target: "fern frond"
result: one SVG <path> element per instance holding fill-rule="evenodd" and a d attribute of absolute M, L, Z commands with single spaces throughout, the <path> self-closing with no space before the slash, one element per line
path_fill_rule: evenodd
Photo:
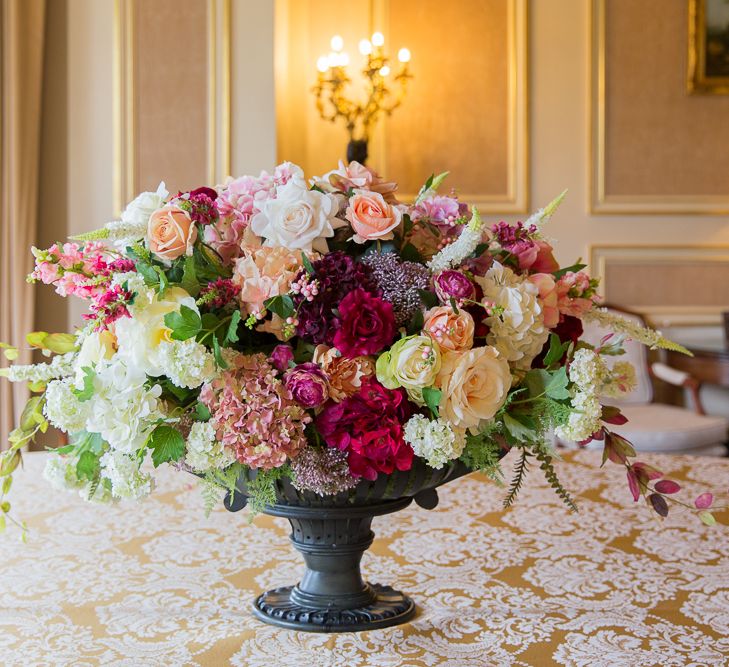
<path fill-rule="evenodd" d="M 553 458 L 546 451 L 538 448 L 535 453 L 536 458 L 540 463 L 540 468 L 543 472 L 547 481 L 551 487 L 572 512 L 578 512 L 577 506 L 569 493 L 564 487 L 558 478 L 552 462 Z"/>
<path fill-rule="evenodd" d="M 506 497 L 503 502 L 504 508 L 509 508 L 514 502 L 519 492 L 520 491 L 529 468 L 529 454 L 526 450 L 522 450 L 520 458 L 515 467 L 514 474 Z"/>

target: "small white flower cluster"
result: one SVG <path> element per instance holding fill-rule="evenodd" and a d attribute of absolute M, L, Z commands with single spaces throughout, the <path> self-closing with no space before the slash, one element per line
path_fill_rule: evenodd
<path fill-rule="evenodd" d="M 580 391 L 599 393 L 602 386 L 609 378 L 610 373 L 607 365 L 601 356 L 593 350 L 588 348 L 580 348 L 575 353 L 568 370 L 569 379 L 576 384 Z"/>
<path fill-rule="evenodd" d="M 102 478 L 108 479 L 111 484 L 111 491 L 114 498 L 140 500 L 149 495 L 153 487 L 153 480 L 150 474 L 141 472 L 138 460 L 134 454 L 128 454 L 118 450 L 110 450 L 101 456 L 100 461 Z"/>
<path fill-rule="evenodd" d="M 475 278 L 483 290 L 484 302 L 489 304 L 492 313 L 484 320 L 491 329 L 487 337 L 487 342 L 494 347 L 510 362 L 514 362 L 515 368 L 529 368 L 533 359 L 541 350 L 549 335 L 549 331 L 544 325 L 543 313 L 538 297 L 539 293 L 536 285 L 518 276 L 509 268 L 495 262 L 483 278 Z"/>
<path fill-rule="evenodd" d="M 74 393 L 74 387 L 71 377 L 60 380 L 53 380 L 48 384 L 45 395 L 46 400 L 45 413 L 49 421 L 56 427 L 67 433 L 76 433 L 85 429 L 87 420 L 90 414 L 90 401 L 81 402 Z"/>
<path fill-rule="evenodd" d="M 113 499 L 109 490 L 102 482 L 94 486 L 90 481 L 78 479 L 75 466 L 60 456 L 53 456 L 47 460 L 43 475 L 53 487 L 59 490 L 78 490 L 80 496 L 87 501 L 102 503 L 111 502 Z"/>
<path fill-rule="evenodd" d="M 212 469 L 223 469 L 235 461 L 235 455 L 216 440 L 214 426 L 209 422 L 195 422 L 192 426 L 187 441 L 187 450 L 185 463 L 198 472 L 205 472 Z"/>
<path fill-rule="evenodd" d="M 43 363 L 27 365 L 17 365 L 4 369 L 7 378 L 12 382 L 47 382 L 51 380 L 71 376 L 74 372 L 75 352 L 67 352 L 69 353 L 55 356 L 50 363 Z"/>
<path fill-rule="evenodd" d="M 198 387 L 215 376 L 216 368 L 214 356 L 209 352 L 205 346 L 192 339 L 182 341 L 162 341 L 158 348 L 158 354 L 159 364 L 165 369 L 165 373 L 175 386 L 192 389 Z"/>
<path fill-rule="evenodd" d="M 482 230 L 483 222 L 477 209 L 473 207 L 471 220 L 454 242 L 446 246 L 435 255 L 430 261 L 427 266 L 433 274 L 461 264 L 476 248 L 482 240 Z"/>
<path fill-rule="evenodd" d="M 413 449 L 415 455 L 425 459 L 428 465 L 435 469 L 441 469 L 447 462 L 459 457 L 463 452 L 466 442 L 465 433 L 453 429 L 449 422 L 443 419 L 430 420 L 421 414 L 416 414 L 409 419 L 404 428 L 404 439 Z"/>

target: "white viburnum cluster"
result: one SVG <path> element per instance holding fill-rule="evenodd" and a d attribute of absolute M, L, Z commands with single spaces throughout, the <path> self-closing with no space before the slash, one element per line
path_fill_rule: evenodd
<path fill-rule="evenodd" d="M 185 463 L 197 472 L 204 472 L 215 469 L 222 469 L 235 462 L 235 455 L 216 440 L 215 430 L 211 422 L 194 422 L 187 439 L 187 451 L 185 459 Z"/>
<path fill-rule="evenodd" d="M 465 432 L 454 430 L 447 420 L 440 419 L 430 420 L 421 414 L 416 414 L 409 419 L 404 428 L 404 439 L 412 448 L 415 454 L 426 461 L 429 466 L 435 469 L 440 469 L 448 462 L 459 457 L 463 451 L 466 443 Z"/>
<path fill-rule="evenodd" d="M 477 208 L 473 207 L 472 212 L 472 217 L 467 226 L 465 226 L 456 240 L 443 248 L 431 259 L 427 266 L 433 274 L 459 265 L 470 255 L 475 251 L 478 245 L 482 240 L 483 235 L 482 231 L 483 223 Z"/>
<path fill-rule="evenodd" d="M 45 396 L 46 402 L 44 412 L 51 424 L 65 432 L 73 434 L 85 429 L 90 412 L 90 401 L 81 402 L 74 393 L 75 388 L 71 378 L 67 378 L 60 380 L 53 380 L 47 386 Z"/>
<path fill-rule="evenodd" d="M 47 460 L 43 474 L 53 487 L 59 490 L 78 490 L 79 494 L 84 500 L 92 502 L 105 503 L 113 500 L 110 490 L 102 483 L 94 485 L 88 480 L 80 480 L 76 473 L 76 465 L 59 456 L 52 456 Z"/>
<path fill-rule="evenodd" d="M 110 362 L 102 362 L 97 366 L 94 381 L 94 393 L 89 401 L 91 405 L 86 427 L 87 432 L 100 434 L 113 450 L 133 454 L 141 448 L 159 420 L 164 419 L 159 399 L 161 388 L 158 384 L 147 389 L 145 375 L 137 370 L 129 367 L 116 357 Z"/>
<path fill-rule="evenodd" d="M 166 375 L 174 385 L 184 388 L 196 388 L 214 377 L 216 370 L 215 359 L 205 346 L 192 339 L 182 341 L 164 341 L 159 344 L 157 351 L 159 363 L 165 370 Z"/>
<path fill-rule="evenodd" d="M 549 331 L 544 324 L 542 308 L 538 298 L 539 293 L 536 285 L 517 275 L 509 268 L 495 262 L 485 276 L 475 278 L 483 290 L 483 301 L 489 303 L 492 313 L 484 320 L 490 328 L 486 341 L 498 350 L 515 368 L 529 368 L 533 359 L 542 349 L 549 335 Z"/>
<path fill-rule="evenodd" d="M 115 498 L 141 500 L 150 494 L 153 488 L 154 482 L 150 474 L 141 471 L 138 458 L 133 454 L 128 454 L 118 450 L 109 450 L 100 457 L 101 470 L 101 477 L 110 481 L 112 494 Z"/>
<path fill-rule="evenodd" d="M 73 374 L 74 370 L 75 352 L 67 352 L 69 353 L 55 356 L 50 363 L 43 363 L 27 365 L 15 365 L 3 370 L 3 374 L 12 382 L 47 382 L 54 379 L 63 378 Z"/>

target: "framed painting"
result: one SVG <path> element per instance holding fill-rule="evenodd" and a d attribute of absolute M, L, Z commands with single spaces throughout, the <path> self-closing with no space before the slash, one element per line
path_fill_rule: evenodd
<path fill-rule="evenodd" d="M 729 0 L 689 0 L 689 19 L 688 88 L 690 92 L 704 94 L 729 94 Z"/>

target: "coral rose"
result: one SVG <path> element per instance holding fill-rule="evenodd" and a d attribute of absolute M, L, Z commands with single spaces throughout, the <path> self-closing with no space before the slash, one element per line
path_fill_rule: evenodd
<path fill-rule="evenodd" d="M 337 349 L 321 344 L 315 348 L 312 361 L 320 366 L 329 379 L 329 397 L 337 403 L 354 394 L 361 388 L 362 382 L 375 373 L 375 363 L 370 357 L 363 356 L 349 357 L 342 356 Z"/>
<path fill-rule="evenodd" d="M 447 352 L 443 354 L 441 368 L 436 381 L 437 386 L 443 391 L 440 406 L 440 415 L 457 428 L 472 429 L 478 428 L 481 422 L 492 418 L 504 403 L 511 385 L 511 376 L 508 363 L 493 346 L 474 348 L 466 352 Z"/>
<path fill-rule="evenodd" d="M 355 233 L 353 240 L 357 243 L 363 243 L 374 240 L 388 240 L 394 238 L 393 230 L 399 226 L 402 218 L 402 213 L 398 208 L 387 203 L 381 194 L 364 190 L 355 190 L 353 195 L 350 199 L 345 215 Z"/>
<path fill-rule="evenodd" d="M 463 351 L 470 349 L 473 345 L 475 324 L 472 316 L 463 309 L 459 309 L 457 314 L 450 306 L 440 306 L 431 309 L 425 313 L 425 321 L 422 329 L 427 332 L 435 339 L 442 350 Z"/>
<path fill-rule="evenodd" d="M 150 216 L 148 224 L 148 237 L 150 250 L 161 259 L 171 261 L 183 255 L 191 256 L 194 244 L 197 239 L 197 230 L 189 214 L 178 206 L 168 205 L 157 210 Z"/>

